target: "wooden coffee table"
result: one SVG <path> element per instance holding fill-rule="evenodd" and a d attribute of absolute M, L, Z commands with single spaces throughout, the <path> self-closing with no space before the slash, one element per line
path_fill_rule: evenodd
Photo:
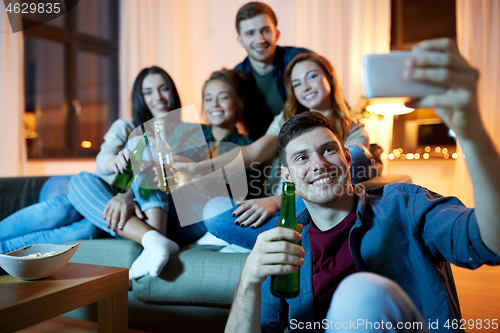
<path fill-rule="evenodd" d="M 0 276 L 0 327 L 2 332 L 11 332 L 34 325 L 91 303 L 98 302 L 98 323 L 99 332 L 128 332 L 128 269 L 122 268 L 72 263 L 67 263 L 64 268 L 47 278 L 35 281 L 24 281 L 9 275 Z"/>

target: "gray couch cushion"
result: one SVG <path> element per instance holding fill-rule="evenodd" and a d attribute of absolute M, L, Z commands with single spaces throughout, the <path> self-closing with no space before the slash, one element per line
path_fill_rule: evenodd
<path fill-rule="evenodd" d="M 103 239 L 81 240 L 82 243 L 71 259 L 70 262 L 119 267 L 129 268 L 142 251 L 142 246 L 130 240 L 111 238 L 105 238 Z M 73 244 L 77 242 L 70 242 L 66 244 Z"/>
<path fill-rule="evenodd" d="M 180 253 L 172 257 L 159 277 L 153 278 L 148 275 L 133 282 L 133 294 L 136 299 L 152 304 L 180 304 L 206 306 L 229 308 L 232 302 L 234 292 L 238 283 L 242 268 L 248 255 L 247 253 L 220 253 L 221 246 L 201 245 L 192 245 L 181 249 Z"/>

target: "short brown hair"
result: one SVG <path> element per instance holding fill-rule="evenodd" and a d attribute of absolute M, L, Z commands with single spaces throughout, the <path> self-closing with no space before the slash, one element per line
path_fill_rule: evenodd
<path fill-rule="evenodd" d="M 236 29 L 239 35 L 240 33 L 240 22 L 244 20 L 250 19 L 256 16 L 263 14 L 267 14 L 271 19 L 275 26 L 276 27 L 278 23 L 277 18 L 274 12 L 271 7 L 264 3 L 260 2 L 249 2 L 243 6 L 239 9 L 236 18 Z"/>
<path fill-rule="evenodd" d="M 294 116 L 282 126 L 278 138 L 278 151 L 281 162 L 285 167 L 288 167 L 286 156 L 286 148 L 291 141 L 304 133 L 309 131 L 317 127 L 324 127 L 330 130 L 339 141 L 341 149 L 344 147 L 342 137 L 331 119 L 316 111 L 305 111 Z"/>

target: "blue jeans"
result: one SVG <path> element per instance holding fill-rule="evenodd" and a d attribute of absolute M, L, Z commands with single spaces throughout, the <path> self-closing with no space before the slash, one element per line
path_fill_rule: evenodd
<path fill-rule="evenodd" d="M 239 206 L 235 206 L 233 200 L 225 197 L 216 197 L 209 201 L 204 208 L 203 213 L 204 222 L 207 230 L 215 236 L 228 242 L 234 244 L 250 249 L 252 249 L 259 234 L 276 226 L 278 222 L 280 213 L 279 210 L 275 213 L 262 225 L 255 229 L 248 227 L 243 228 L 234 224 L 236 217 L 232 216 L 233 211 Z M 296 213 L 305 208 L 304 200 L 299 196 L 295 201 L 295 209 Z M 214 216 L 209 219 L 208 216 Z M 222 213 L 216 214 L 222 211 Z"/>
<path fill-rule="evenodd" d="M 86 172 L 83 172 L 72 177 L 69 186 L 68 198 L 75 209 L 97 227 L 115 237 L 117 237 L 116 232 L 107 228 L 106 220 L 103 218 L 104 209 L 109 200 L 116 195 L 116 191 L 107 183 L 97 176 Z M 147 198 L 142 195 L 134 179 L 131 186 L 136 200 L 142 211 L 145 211 L 152 208 L 159 208 L 168 211 L 167 228 L 167 237 L 175 241 L 180 246 L 184 246 L 193 242 L 199 238 L 206 232 L 206 228 L 202 222 L 183 227 L 180 226 L 176 211 L 171 196 L 164 193 L 159 190 L 149 190 Z"/>
<path fill-rule="evenodd" d="M 339 285 L 333 296 L 326 318 L 328 326 L 324 332 L 340 331 L 345 332 L 403 332 L 407 333 L 414 332 L 429 332 L 428 326 L 420 313 L 409 297 L 399 285 L 393 281 L 382 276 L 368 272 L 359 272 L 346 277 Z"/>
<path fill-rule="evenodd" d="M 68 191 L 68 183 L 70 180 L 70 176 L 56 176 L 48 179 L 43 185 L 39 195 L 39 203 L 24 208 L 11 215 L 0 222 L 0 253 L 7 253 L 34 244 L 54 243 L 55 244 L 59 243 L 99 237 L 102 234 L 99 229 L 81 216 L 73 207 L 66 196 Z"/>

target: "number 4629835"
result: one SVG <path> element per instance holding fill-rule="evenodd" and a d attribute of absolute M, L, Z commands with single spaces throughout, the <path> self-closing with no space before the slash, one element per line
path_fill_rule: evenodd
<path fill-rule="evenodd" d="M 21 3 L 23 4 L 17 3 L 14 4 L 10 3 L 6 9 L 7 12 L 12 13 L 12 12 L 16 13 L 48 13 L 46 14 L 56 13 L 56 14 L 61 12 L 60 3 Z"/>
<path fill-rule="evenodd" d="M 499 328 L 498 319 L 479 319 L 475 320 L 471 319 L 468 320 L 462 319 L 460 321 L 456 319 L 452 319 L 451 321 L 448 319 L 444 325 L 444 327 L 450 329 L 450 328 L 455 329 L 491 329 L 495 330 Z"/>

